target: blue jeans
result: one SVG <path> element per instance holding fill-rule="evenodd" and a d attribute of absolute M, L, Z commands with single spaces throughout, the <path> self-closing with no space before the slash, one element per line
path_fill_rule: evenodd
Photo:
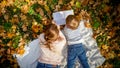
<path fill-rule="evenodd" d="M 55 65 L 43 63 L 38 62 L 37 67 L 35 68 L 60 68 L 59 65 Z M 51 60 L 52 60 L 52 59 L 51 58 Z"/>
<path fill-rule="evenodd" d="M 74 68 L 74 66 L 76 58 L 77 58 L 81 61 L 78 63 L 81 63 L 83 67 L 84 68 L 90 68 L 87 60 L 86 53 L 86 52 L 81 42 L 80 44 L 68 45 L 68 53 L 67 64 L 67 68 Z"/>

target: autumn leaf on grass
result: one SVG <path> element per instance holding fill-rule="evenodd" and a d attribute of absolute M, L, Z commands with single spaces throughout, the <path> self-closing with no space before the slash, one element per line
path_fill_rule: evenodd
<path fill-rule="evenodd" d="M 45 17 L 43 18 L 42 19 L 42 23 L 43 25 L 47 25 L 51 23 L 50 20 Z"/>
<path fill-rule="evenodd" d="M 116 56 L 113 50 L 112 52 L 110 52 L 108 53 L 108 57 L 106 58 L 111 59 L 112 59 Z"/>
<path fill-rule="evenodd" d="M 63 0 L 59 0 L 58 3 L 59 4 L 63 4 Z"/>
<path fill-rule="evenodd" d="M 36 8 L 36 12 L 37 12 L 42 16 L 44 16 L 44 12 L 43 9 L 39 8 Z"/>
<path fill-rule="evenodd" d="M 75 4 L 77 8 L 81 8 L 81 2 L 77 1 Z"/>
<path fill-rule="evenodd" d="M 115 30 L 114 29 L 110 30 L 110 31 L 108 35 L 112 37 L 115 35 Z"/>
<path fill-rule="evenodd" d="M 14 25 L 14 23 L 18 23 L 19 21 L 18 15 L 14 15 L 12 19 L 12 20 L 9 21 L 12 22 Z"/>
<path fill-rule="evenodd" d="M 21 12 L 26 14 L 26 12 L 27 14 L 29 10 L 29 6 L 27 5 L 23 5 L 21 8 Z"/>
<path fill-rule="evenodd" d="M 5 14 L 7 15 L 4 15 L 4 19 L 8 22 L 9 16 L 9 14 Z"/>
<path fill-rule="evenodd" d="M 43 30 L 43 25 L 42 24 L 38 24 L 38 28 L 41 33 Z"/>
<path fill-rule="evenodd" d="M 3 9 L 7 4 L 7 1 L 3 0 L 0 5 Z"/>
<path fill-rule="evenodd" d="M 13 33 L 7 33 L 7 37 L 11 39 L 12 38 L 16 35 Z"/>
<path fill-rule="evenodd" d="M 25 51 L 24 49 L 18 49 L 17 54 L 23 55 Z"/>
<path fill-rule="evenodd" d="M 36 24 L 38 23 L 32 25 L 32 31 L 36 33 L 38 33 L 40 31 L 41 33 L 43 29 L 43 25 L 41 24 Z"/>
<path fill-rule="evenodd" d="M 71 0 L 70 3 L 71 6 L 74 6 L 75 0 Z"/>
<path fill-rule="evenodd" d="M 44 5 L 45 10 L 48 12 L 50 11 L 49 7 L 46 5 Z"/>
<path fill-rule="evenodd" d="M 38 25 L 32 25 L 32 31 L 36 33 L 39 31 Z"/>
<path fill-rule="evenodd" d="M 102 45 L 102 49 L 108 50 L 109 48 L 110 47 L 106 45 Z"/>
<path fill-rule="evenodd" d="M 22 30 L 25 31 L 27 31 L 28 30 L 26 25 L 24 23 L 22 26 Z"/>
<path fill-rule="evenodd" d="M 29 3 L 31 1 L 29 0 L 24 0 Z"/>
<path fill-rule="evenodd" d="M 10 40 L 7 44 L 7 46 L 12 46 L 13 42 L 11 41 Z"/>
<path fill-rule="evenodd" d="M 81 4 L 84 6 L 88 5 L 89 1 L 90 0 L 80 0 Z"/>
<path fill-rule="evenodd" d="M 27 16 L 22 14 L 21 13 L 20 17 L 22 21 L 26 20 L 27 18 Z"/>
<path fill-rule="evenodd" d="M 12 31 L 14 34 L 17 30 L 17 26 L 16 25 L 12 25 L 11 29 L 12 27 Z"/>
<path fill-rule="evenodd" d="M 54 12 L 55 11 L 59 11 L 60 9 L 60 5 L 56 5 L 55 8 Z"/>
<path fill-rule="evenodd" d="M 37 38 L 38 37 L 37 34 L 34 33 L 32 34 L 33 38 Z"/>
<path fill-rule="evenodd" d="M 103 12 L 104 12 L 108 13 L 111 9 L 111 7 L 107 5 L 106 4 L 103 10 Z"/>
<path fill-rule="evenodd" d="M 38 0 L 38 4 L 43 5 L 47 4 L 46 3 L 46 1 L 44 0 Z"/>

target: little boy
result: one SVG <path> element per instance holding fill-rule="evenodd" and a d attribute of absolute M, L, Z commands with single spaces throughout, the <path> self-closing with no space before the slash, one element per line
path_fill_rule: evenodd
<path fill-rule="evenodd" d="M 85 48 L 84 48 L 82 43 L 83 39 L 82 41 L 82 35 L 80 29 L 81 31 L 80 25 L 78 24 L 80 24 L 76 17 L 73 15 L 69 15 L 66 19 L 66 24 L 64 29 L 64 33 L 68 42 L 68 51 L 67 64 L 67 68 L 74 68 L 75 61 L 78 56 L 78 60 L 79 58 L 81 65 L 82 63 L 83 68 L 89 68 L 89 65 L 87 60 Z"/>

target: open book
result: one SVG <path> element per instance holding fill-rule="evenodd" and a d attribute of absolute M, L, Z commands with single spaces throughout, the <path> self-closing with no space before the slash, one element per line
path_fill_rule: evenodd
<path fill-rule="evenodd" d="M 52 17 L 53 15 L 53 19 L 57 24 L 58 25 L 64 25 L 66 22 L 66 20 L 65 20 L 68 15 L 74 15 L 74 14 L 73 10 L 64 10 L 66 11 L 61 11 L 53 13 Z"/>

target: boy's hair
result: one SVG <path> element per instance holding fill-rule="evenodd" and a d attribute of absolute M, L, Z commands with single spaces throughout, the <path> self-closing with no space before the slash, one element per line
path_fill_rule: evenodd
<path fill-rule="evenodd" d="M 47 27 L 47 30 L 46 28 L 44 39 L 45 37 L 46 43 L 45 42 L 46 48 L 47 46 L 50 50 L 51 48 L 51 46 L 50 46 L 52 42 L 57 40 L 59 37 L 59 30 L 57 26 L 58 25 L 53 24 L 49 24 Z"/>
<path fill-rule="evenodd" d="M 77 17 L 73 15 L 69 15 L 66 19 L 66 24 L 68 28 L 73 29 L 77 29 L 78 25 L 79 27 L 79 22 L 77 18 L 75 18 Z"/>

